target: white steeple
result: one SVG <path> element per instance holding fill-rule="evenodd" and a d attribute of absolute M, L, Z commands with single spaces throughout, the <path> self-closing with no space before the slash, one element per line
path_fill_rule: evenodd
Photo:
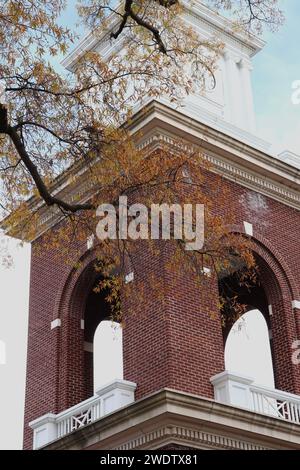
<path fill-rule="evenodd" d="M 176 106 L 179 111 L 201 122 L 260 149 L 265 151 L 269 149 L 270 144 L 256 136 L 255 114 L 254 110 L 251 79 L 252 57 L 263 48 L 265 43 L 257 37 L 237 31 L 229 20 L 204 6 L 200 0 L 193 1 L 181 0 L 185 8 L 183 15 L 185 22 L 190 26 L 204 39 L 216 39 L 223 44 L 223 51 L 218 63 L 218 69 L 215 74 L 216 84 L 214 88 L 207 87 L 205 92 L 190 95 L 183 100 L 180 107 L 162 97 L 156 99 L 172 107 Z M 107 40 L 107 33 L 97 37 L 91 33 L 81 41 L 73 52 L 63 61 L 63 65 L 69 69 L 73 68 L 83 51 L 92 49 L 97 50 L 104 56 L 108 57 L 110 53 L 118 51 L 122 48 L 120 38 L 115 42 Z M 142 105 L 148 103 L 146 98 Z"/>

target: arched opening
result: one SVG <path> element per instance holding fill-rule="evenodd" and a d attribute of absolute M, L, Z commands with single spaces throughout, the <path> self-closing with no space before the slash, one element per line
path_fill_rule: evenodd
<path fill-rule="evenodd" d="M 122 340 L 122 328 L 119 323 L 108 320 L 103 320 L 98 326 L 94 336 L 93 347 L 94 375 L 93 373 L 94 383 L 94 393 L 104 385 L 117 379 L 123 379 L 123 363 Z"/>
<path fill-rule="evenodd" d="M 122 330 L 120 325 L 116 322 L 112 322 L 112 311 L 111 304 L 107 301 L 108 289 L 103 289 L 99 292 L 95 290 L 101 280 L 101 276 L 97 276 L 94 282 L 87 297 L 84 312 L 84 354 L 85 358 L 84 363 L 84 373 L 87 396 L 92 396 L 96 390 L 107 383 L 115 379 L 123 379 L 122 337 Z"/>
<path fill-rule="evenodd" d="M 219 292 L 223 302 L 221 311 L 224 343 L 225 347 L 225 370 L 237 373 L 241 375 L 253 378 L 256 383 L 267 387 L 274 388 L 274 370 L 272 338 L 268 299 L 264 288 L 259 278 L 254 282 L 241 283 L 241 271 L 236 271 L 235 273 L 221 276 L 219 280 Z"/>
<path fill-rule="evenodd" d="M 269 337 L 269 332 L 266 320 L 260 311 L 256 309 L 249 311 L 234 323 L 227 337 L 225 347 L 225 369 L 229 371 L 233 371 L 244 376 L 253 378 L 255 383 L 265 386 L 269 388 L 274 388 L 274 376 L 272 358 Z"/>
<path fill-rule="evenodd" d="M 222 307 L 221 311 L 223 331 L 224 344 L 232 327 L 241 314 L 254 310 L 259 310 L 265 319 L 269 329 L 270 325 L 270 320 L 267 296 L 264 288 L 259 278 L 254 281 L 249 280 L 245 281 L 241 281 L 242 277 L 242 273 L 240 270 L 228 275 L 225 274 L 219 278 L 219 293 L 222 299 Z"/>

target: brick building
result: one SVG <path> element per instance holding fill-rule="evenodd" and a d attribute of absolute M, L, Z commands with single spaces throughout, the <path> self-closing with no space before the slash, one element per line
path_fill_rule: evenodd
<path fill-rule="evenodd" d="M 124 376 L 93 394 L 93 336 L 97 326 L 105 317 L 105 311 L 96 317 L 91 298 L 95 277 L 93 248 L 81 247 L 81 268 L 76 270 L 56 259 L 51 250 L 39 254 L 40 236 L 32 242 L 24 448 L 71 449 L 154 449 L 158 448 L 285 449 L 300 448 L 300 367 L 293 358 L 293 346 L 300 337 L 300 255 L 299 250 L 300 228 L 300 157 L 287 153 L 273 157 L 268 151 L 269 145 L 256 135 L 250 73 L 252 57 L 262 49 L 263 42 L 254 37 L 245 37 L 231 30 L 227 21 L 196 2 L 186 10 L 186 21 L 206 37 L 216 33 L 226 45 L 220 61 L 216 88 L 205 95 L 188 97 L 182 109 L 176 109 L 166 100 L 144 102 L 143 109 L 137 109 L 131 124 L 132 133 L 139 131 L 137 145 L 163 145 L 179 137 L 202 148 L 206 158 L 213 163 L 214 172 L 222 175 L 232 194 L 231 204 L 240 218 L 236 231 L 252 237 L 256 259 L 260 269 L 260 287 L 246 299 L 250 309 L 258 308 L 265 317 L 269 329 L 276 389 L 272 390 L 260 387 L 247 378 L 225 371 L 224 358 L 224 332 L 220 321 L 207 314 L 212 308 L 217 312 L 218 285 L 212 283 L 204 299 L 199 294 L 194 279 L 177 275 L 170 277 L 162 268 L 159 258 L 150 257 L 146 250 L 140 253 L 138 268 L 131 283 L 139 276 L 139 270 L 145 275 L 156 275 L 165 286 L 163 309 L 161 299 L 146 298 L 140 316 L 127 318 L 123 336 Z M 65 61 L 66 67 L 73 68 L 82 47 L 114 48 L 102 36 L 93 42 L 90 35 Z M 40 211 L 45 229 L 51 230 L 57 222 L 56 216 L 44 206 L 36 207 L 32 209 Z M 57 183 L 57 192 L 65 195 L 67 176 L 62 175 Z M 83 167 L 80 192 L 85 195 L 88 177 Z"/>

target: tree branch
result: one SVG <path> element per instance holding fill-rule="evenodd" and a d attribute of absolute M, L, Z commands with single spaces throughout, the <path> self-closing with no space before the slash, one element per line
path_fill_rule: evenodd
<path fill-rule="evenodd" d="M 132 20 L 149 31 L 153 35 L 154 39 L 157 44 L 161 53 L 167 54 L 167 49 L 164 43 L 161 38 L 161 35 L 158 29 L 152 25 L 152 24 L 145 20 L 133 11 L 133 0 L 125 0 L 124 13 L 122 16 L 122 20 L 117 31 L 111 34 L 111 38 L 117 39 L 124 29 L 127 23 L 128 18 L 132 18 Z M 158 3 L 165 8 L 169 8 L 174 5 L 178 3 L 178 0 L 154 0 Z"/>
<path fill-rule="evenodd" d="M 6 106 L 0 103 L 0 133 L 6 133 L 8 128 L 8 119 L 7 110 Z"/>
<path fill-rule="evenodd" d="M 7 119 L 7 112 L 6 107 L 0 104 L 0 133 L 5 133 L 10 137 L 20 158 L 30 174 L 37 188 L 40 195 L 45 202 L 47 206 L 52 206 L 56 205 L 68 212 L 73 213 L 85 210 L 91 210 L 95 208 L 92 204 L 71 204 L 59 198 L 52 196 L 42 178 L 36 166 L 31 159 L 15 127 L 9 126 Z"/>

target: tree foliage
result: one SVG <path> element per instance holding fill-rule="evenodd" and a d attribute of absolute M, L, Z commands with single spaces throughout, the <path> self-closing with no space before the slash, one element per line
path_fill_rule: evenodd
<path fill-rule="evenodd" d="M 61 212 L 63 224 L 44 242 L 62 250 L 67 241 L 84 239 L 95 229 L 95 209 L 101 201 L 115 203 L 120 195 L 142 198 L 148 206 L 152 202 L 191 202 L 193 198 L 206 205 L 206 243 L 203 251 L 187 255 L 182 243 L 174 243 L 172 259 L 180 266 L 197 273 L 203 281 L 203 267 L 208 264 L 215 272 L 230 268 L 232 256 L 240 256 L 249 269 L 255 265 L 248 243 L 244 238 L 231 236 L 229 227 L 234 226 L 234 214 L 224 209 L 223 216 L 212 207 L 217 196 L 219 207 L 226 207 L 226 192 L 215 193 L 208 191 L 204 176 L 208 170 L 199 151 L 187 150 L 179 141 L 176 149 L 161 149 L 158 153 L 137 149 L 129 133 L 122 125 L 130 119 L 133 108 L 147 96 L 155 98 L 163 95 L 176 102 L 189 93 L 200 92 L 207 86 L 208 80 L 213 81 L 222 44 L 215 38 L 204 40 L 185 24 L 182 18 L 184 3 L 178 0 L 124 0 L 118 3 L 110 0 L 81 0 L 78 12 L 80 19 L 95 35 L 108 34 L 108 42 L 120 41 L 122 51 L 105 57 L 95 50 L 84 52 L 71 72 L 63 71 L 55 65 L 53 59 L 67 52 L 76 37 L 76 32 L 61 25 L 61 15 L 66 5 L 65 0 L 0 0 L 0 148 L 1 206 L 5 214 L 10 214 L 11 226 L 21 223 L 27 226 L 27 237 L 33 236 L 36 219 L 29 209 L 28 199 L 33 197 Z M 264 23 L 273 28 L 283 20 L 275 0 L 206 0 L 205 4 L 219 10 L 229 10 L 237 20 L 234 25 L 252 32 L 261 32 Z M 125 264 L 121 261 L 132 257 L 134 242 L 100 242 L 99 261 L 102 270 L 105 261 L 111 273 L 112 266 L 118 266 L 120 274 L 113 281 L 115 285 L 123 283 Z M 89 169 L 91 182 L 97 190 L 87 201 L 74 193 L 78 176 L 72 169 L 83 163 Z M 65 171 L 70 172 L 69 186 L 74 195 L 72 200 L 54 193 L 52 188 L 57 176 Z"/>

